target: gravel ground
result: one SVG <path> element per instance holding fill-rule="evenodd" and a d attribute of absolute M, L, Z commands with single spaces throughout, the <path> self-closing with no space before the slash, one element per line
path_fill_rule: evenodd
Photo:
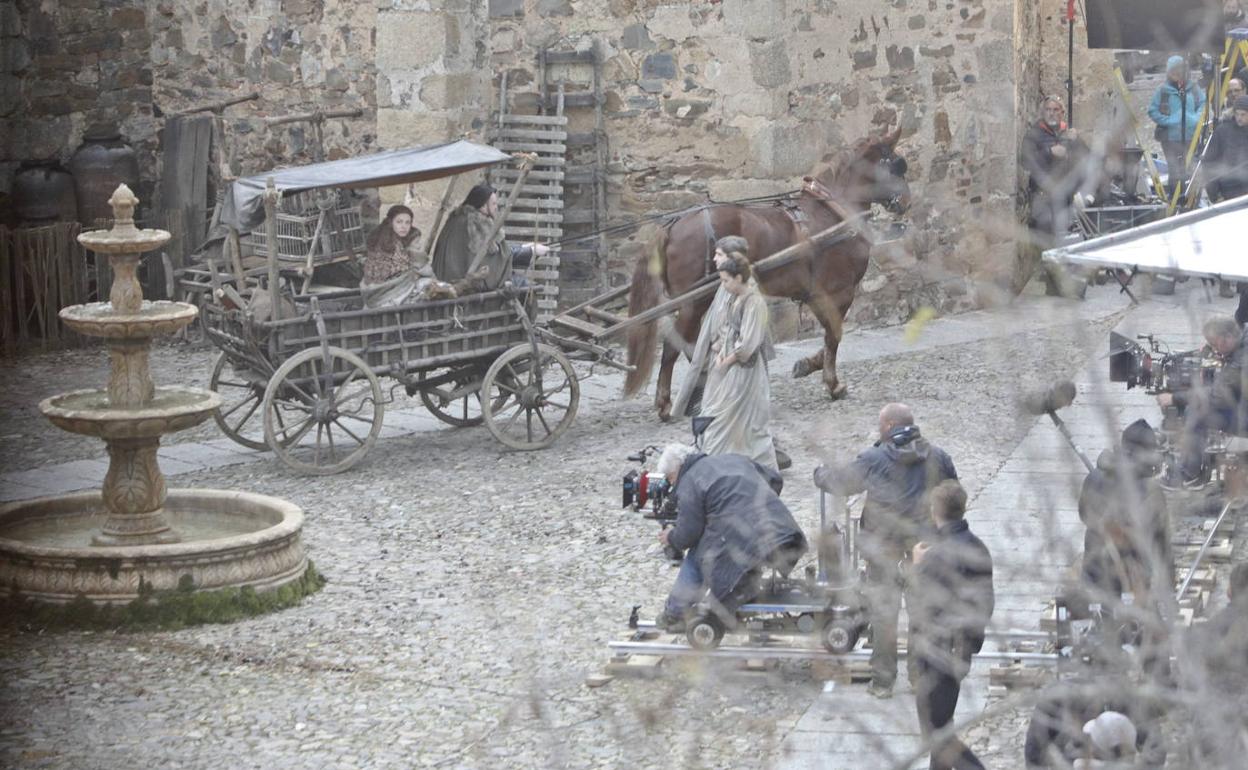
<path fill-rule="evenodd" d="M 329 479 L 294 477 L 272 459 L 174 478 L 173 485 L 243 489 L 287 498 L 305 508 L 307 550 L 331 583 L 299 608 L 237 624 L 155 634 L 0 632 L 0 766 L 11 767 L 639 767 L 761 767 L 774 760 L 780 742 L 820 689 L 804 665 L 790 662 L 766 674 L 745 674 L 725 665 L 685 667 L 658 680 L 618 679 L 597 690 L 583 684 L 606 661 L 606 642 L 621 635 L 631 604 L 653 615 L 675 574 L 658 558 L 654 526 L 618 509 L 619 481 L 629 452 L 645 444 L 685 439 L 685 427 L 656 423 L 647 397 L 588 408 L 558 444 L 542 453 L 507 453 L 481 428 L 386 438 L 358 470 Z M 815 377 L 798 381 L 773 375 L 774 431 L 795 462 L 784 496 L 809 532 L 818 518 L 809 474 L 821 456 L 849 456 L 870 442 L 878 407 L 900 398 L 913 405 L 926 434 L 951 452 L 972 495 L 988 481 L 1032 422 L 1016 416 L 1016 392 L 1080 367 L 1113 323 L 1076 324 L 995 340 L 847 364 L 841 370 L 852 391 L 848 400 L 830 404 Z M 25 359 L 3 374 L 4 448 L 27 466 L 99 456 L 99 444 L 59 435 L 36 414 L 35 397 L 102 382 L 104 354 L 80 351 Z M 206 382 L 211 353 L 202 349 L 162 345 L 153 356 L 153 376 L 159 384 Z M 214 435 L 211 424 L 179 438 Z"/>

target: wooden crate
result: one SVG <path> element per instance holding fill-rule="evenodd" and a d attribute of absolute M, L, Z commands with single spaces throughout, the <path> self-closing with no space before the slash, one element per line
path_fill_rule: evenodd
<path fill-rule="evenodd" d="M 314 246 L 317 250 L 312 263 L 317 264 L 364 253 L 365 243 L 361 207 L 339 199 L 333 209 L 327 212 L 322 224 L 320 210 L 314 205 L 301 211 L 278 210 L 277 217 L 278 258 L 282 261 L 305 263 Z M 265 229 L 262 227 L 241 237 L 245 255 L 267 256 L 268 252 Z M 318 233 L 318 223 L 322 227 Z"/>

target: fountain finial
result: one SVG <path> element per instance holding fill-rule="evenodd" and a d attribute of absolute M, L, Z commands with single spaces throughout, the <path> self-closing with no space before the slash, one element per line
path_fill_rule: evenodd
<path fill-rule="evenodd" d="M 114 233 L 132 233 L 135 229 L 133 216 L 139 200 L 125 183 L 121 183 L 114 192 L 108 201 L 114 211 L 114 222 L 113 229 Z"/>

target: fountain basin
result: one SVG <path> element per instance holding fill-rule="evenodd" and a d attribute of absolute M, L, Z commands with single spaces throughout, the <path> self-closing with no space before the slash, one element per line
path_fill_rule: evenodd
<path fill-rule="evenodd" d="M 122 226 L 122 217 L 117 216 L 113 230 L 95 230 L 80 234 L 77 239 L 83 246 L 97 253 L 129 255 L 155 250 L 171 239 L 171 232 L 157 229 L 135 229 L 132 220 L 126 220 L 127 226 Z M 127 196 L 133 196 L 127 187 L 126 192 Z M 139 201 L 134 198 L 134 205 Z"/>
<path fill-rule="evenodd" d="M 195 591 L 247 586 L 259 591 L 273 590 L 301 578 L 308 566 L 301 539 L 303 512 L 298 506 L 277 498 L 250 493 L 207 489 L 170 490 L 164 505 L 166 518 L 184 536 L 181 543 L 114 547 L 89 545 L 108 516 L 98 492 L 39 498 L 0 507 L 0 596 L 17 596 L 34 602 L 61 604 L 83 597 L 95 603 L 116 604 L 131 602 L 144 592 L 186 589 L 188 578 Z"/>
<path fill-rule="evenodd" d="M 111 405 L 108 391 L 101 389 L 87 389 L 56 395 L 41 401 L 39 409 L 54 424 L 65 431 L 107 439 L 152 438 L 192 427 L 205 421 L 222 402 L 219 395 L 205 389 L 183 386 L 156 387 L 154 397 L 141 407 L 127 408 L 116 408 Z"/>
<path fill-rule="evenodd" d="M 199 312 L 195 306 L 180 302 L 143 300 L 137 313 L 127 313 L 116 310 L 111 302 L 100 302 L 69 306 L 59 311 L 59 317 L 65 325 L 77 332 L 89 336 L 116 339 L 143 339 L 175 332 L 191 323 Z"/>

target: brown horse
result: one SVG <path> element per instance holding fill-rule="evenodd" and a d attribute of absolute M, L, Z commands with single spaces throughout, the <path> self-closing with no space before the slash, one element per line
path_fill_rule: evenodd
<path fill-rule="evenodd" d="M 657 305 L 664 293 L 671 298 L 687 291 L 711 271 L 715 240 L 732 234 L 746 237 L 752 261 L 758 261 L 868 209 L 872 202 L 903 210 L 909 204 L 909 189 L 905 179 L 906 161 L 894 152 L 901 131 L 861 139 L 850 149 L 824 161 L 812 177 L 808 176 L 792 213 L 780 204 L 713 204 L 685 214 L 665 225 L 635 268 L 629 296 L 630 316 Z M 763 294 L 806 302 L 824 328 L 824 348 L 795 365 L 793 375 L 798 378 L 820 370 L 832 399 L 843 397 L 847 390 L 836 374 L 836 354 L 842 335 L 842 325 L 868 264 L 871 242 L 862 232 L 849 238 L 813 249 L 811 253 L 758 277 Z M 662 420 L 670 419 L 672 374 L 677 357 L 696 341 L 702 319 L 711 302 L 709 297 L 679 309 L 673 328 L 685 344 L 669 335 L 665 340 L 655 401 Z M 625 394 L 635 394 L 648 380 L 653 367 L 657 323 L 647 324 L 630 331 L 627 360 L 636 367 L 626 378 Z"/>

